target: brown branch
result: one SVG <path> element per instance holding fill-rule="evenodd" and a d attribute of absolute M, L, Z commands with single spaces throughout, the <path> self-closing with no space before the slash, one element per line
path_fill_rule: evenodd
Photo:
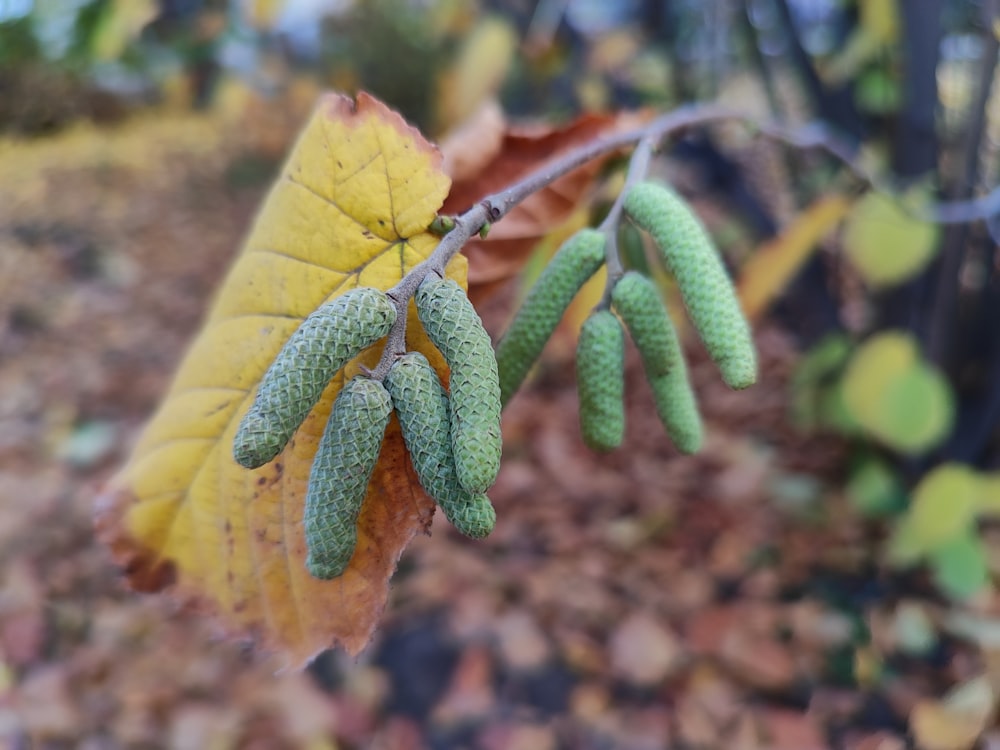
<path fill-rule="evenodd" d="M 396 306 L 397 318 L 391 331 L 381 360 L 371 374 L 376 378 L 384 377 L 394 360 L 405 351 L 406 316 L 409 300 L 426 277 L 433 273 L 443 278 L 447 265 L 469 240 L 486 226 L 501 220 L 516 206 L 531 195 L 592 160 L 639 143 L 649 144 L 639 151 L 653 151 L 668 137 L 688 128 L 728 121 L 740 122 L 761 135 L 800 149 L 817 149 L 826 152 L 867 184 L 878 187 L 881 182 L 857 160 L 854 146 L 837 136 L 821 122 L 794 127 L 779 123 L 756 124 L 750 115 L 720 105 L 708 104 L 681 107 L 632 130 L 608 135 L 566 152 L 505 189 L 487 196 L 463 213 L 454 217 L 455 227 L 445 235 L 429 257 L 415 267 L 387 293 Z M 973 201 L 934 204 L 922 212 L 918 218 L 944 224 L 963 223 L 988 217 L 1000 211 L 1000 187 L 987 196 Z M 633 161 L 629 179 L 637 179 L 638 168 Z"/>

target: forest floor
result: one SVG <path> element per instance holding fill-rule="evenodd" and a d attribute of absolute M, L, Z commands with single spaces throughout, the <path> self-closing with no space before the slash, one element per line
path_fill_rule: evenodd
<path fill-rule="evenodd" d="M 922 580 L 888 578 L 873 562 L 879 531 L 853 513 L 842 492 L 847 449 L 837 440 L 800 434 L 788 421 L 789 375 L 797 353 L 776 324 L 764 322 L 756 332 L 762 360 L 762 383 L 745 393 L 729 392 L 699 350 L 690 346 L 693 374 L 708 427 L 707 447 L 696 457 L 679 457 L 662 433 L 635 357 L 629 355 L 627 444 L 609 455 L 592 454 L 579 439 L 573 366 L 564 346 L 552 349 L 536 379 L 504 414 L 505 456 L 493 497 L 500 520 L 487 541 L 464 540 L 437 518 L 430 536 L 416 539 L 401 560 L 384 620 L 371 646 L 357 660 L 329 651 L 303 674 L 275 673 L 275 661 L 243 644 L 219 641 L 211 624 L 161 598 L 130 593 L 91 529 L 93 496 L 122 460 L 164 390 L 279 163 L 293 117 L 268 124 L 209 123 L 193 115 L 132 121 L 113 135 L 86 130 L 0 153 L 0 524 L 0 738 L 11 748 L 473 748 L 485 750 L 716 748 L 731 750 L 896 750 L 907 747 L 907 717 L 914 704 L 969 673 L 973 653 L 948 638 L 919 660 L 897 650 L 892 624 L 902 611 L 938 606 Z M 494 334 L 509 314 L 514 288 L 495 295 L 481 311 Z"/>

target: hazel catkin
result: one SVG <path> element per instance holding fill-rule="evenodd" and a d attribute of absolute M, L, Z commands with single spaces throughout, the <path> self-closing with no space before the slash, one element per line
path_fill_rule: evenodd
<path fill-rule="evenodd" d="M 380 450 L 392 409 L 389 393 L 381 383 L 360 375 L 347 382 L 336 397 L 327 425 L 316 452 L 309 479 L 303 521 L 308 553 L 306 563 L 307 569 L 315 578 L 328 579 L 340 576 L 348 566 L 357 542 L 357 521 Z"/>
<path fill-rule="evenodd" d="M 450 423 L 448 399 L 435 371 L 420 352 L 409 352 L 398 359 L 392 366 L 385 380 L 385 385 L 390 395 L 412 463 L 422 487 L 438 504 L 448 519 L 461 533 L 474 538 L 482 538 L 489 534 L 495 525 L 496 515 L 487 495 L 470 493 L 462 487 L 457 478 L 450 436 Z"/>
<path fill-rule="evenodd" d="M 428 277 L 416 291 L 415 300 L 418 315 L 431 341 L 441 352 L 450 368 L 450 427 L 452 450 L 458 480 L 464 489 L 475 495 L 482 494 L 494 483 L 499 469 L 502 450 L 500 427 L 500 393 L 497 365 L 490 339 L 464 290 L 453 280 Z"/>
<path fill-rule="evenodd" d="M 506 404 L 520 386 L 558 324 L 570 303 L 580 289 L 605 261 L 605 234 L 595 229 L 583 229 L 574 234 L 557 251 L 527 294 L 521 306 L 497 347 L 496 352 L 500 384 L 501 404 Z"/>
<path fill-rule="evenodd" d="M 700 449 L 702 441 L 702 426 L 694 393 L 688 380 L 686 366 L 676 332 L 656 287 L 652 281 L 638 272 L 629 271 L 617 282 L 612 291 L 612 305 L 628 329 L 641 357 L 645 373 L 652 390 L 658 415 L 674 444 L 684 453 L 694 453 Z"/>
<path fill-rule="evenodd" d="M 719 256 L 704 226 L 688 204 L 673 191 L 664 185 L 648 181 L 637 184 L 629 191 L 624 202 L 624 211 L 636 225 L 651 235 L 664 262 L 677 281 L 683 299 L 693 324 L 728 385 L 741 390 L 753 384 L 757 376 L 756 354 L 749 325 L 741 309 L 736 293 Z"/>
<path fill-rule="evenodd" d="M 234 441 L 233 454 L 236 461 L 247 468 L 257 468 L 277 456 L 317 402 L 333 376 L 351 360 L 388 333 L 396 317 L 395 308 L 383 291 L 369 287 L 358 287 L 323 305 L 306 318 L 285 344 L 262 378 L 253 403 L 239 425 Z"/>
<path fill-rule="evenodd" d="M 593 449 L 603 451 L 612 450 L 621 444 L 624 433 L 624 335 L 621 325 L 615 315 L 609 309 L 592 313 L 581 329 L 577 345 L 576 364 L 580 412 L 581 433 L 586 444 Z"/>

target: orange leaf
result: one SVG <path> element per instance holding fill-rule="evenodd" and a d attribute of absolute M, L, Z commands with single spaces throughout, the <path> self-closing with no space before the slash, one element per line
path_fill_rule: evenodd
<path fill-rule="evenodd" d="M 625 113 L 616 116 L 587 114 L 564 126 L 506 126 L 498 140 L 496 110 L 485 106 L 470 125 L 462 128 L 462 133 L 442 144 L 453 185 L 443 207 L 444 213 L 459 213 L 492 192 L 502 189 L 570 149 L 617 130 L 636 125 L 645 118 L 643 114 Z M 533 194 L 514 209 L 490 231 L 487 239 L 472 239 L 462 252 L 469 258 L 470 297 L 475 301 L 484 298 L 501 283 L 518 274 L 538 242 L 556 226 L 570 217 L 593 184 L 608 157 L 591 161 Z M 473 135 L 478 129 L 475 124 L 480 121 L 487 125 L 485 136 L 478 139 L 482 148 L 477 152 Z"/>
<path fill-rule="evenodd" d="M 757 318 L 780 293 L 784 290 L 817 247 L 820 240 L 843 219 L 851 208 L 852 200 L 840 195 L 827 195 L 819 199 L 807 208 L 778 236 L 761 246 L 742 267 L 739 276 L 738 290 L 744 312 L 750 320 Z"/>
<path fill-rule="evenodd" d="M 160 408 L 145 429 L 128 463 L 111 481 L 98 501 L 97 528 L 136 588 L 149 591 L 165 588 L 219 615 L 229 632 L 255 636 L 266 646 L 286 653 L 293 667 L 338 642 L 353 653 L 366 645 L 386 601 L 388 580 L 404 547 L 417 532 L 427 531 L 434 507 L 416 482 L 395 420 L 390 425 L 359 521 L 359 542 L 347 572 L 331 582 L 312 579 L 304 565 L 306 550 L 301 519 L 311 463 L 333 400 L 345 379 L 378 360 L 379 343 L 339 373 L 281 455 L 256 471 L 245 470 L 232 459 L 232 439 L 240 419 L 249 407 L 262 374 L 303 318 L 322 304 L 359 285 L 388 289 L 433 250 L 438 240 L 424 230 L 433 219 L 449 187 L 439 152 L 396 114 L 363 93 L 356 102 L 338 95 L 325 95 L 299 139 L 219 293 L 204 326 L 185 357 Z M 444 375 L 443 361 L 413 317 L 408 345 L 425 353 Z M 464 282 L 464 258 L 448 270 L 460 282 Z"/>

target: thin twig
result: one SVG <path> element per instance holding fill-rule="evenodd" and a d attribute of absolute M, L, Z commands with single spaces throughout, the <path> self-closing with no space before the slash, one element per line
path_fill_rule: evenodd
<path fill-rule="evenodd" d="M 430 272 L 444 278 L 446 266 L 470 239 L 486 225 L 499 221 L 526 198 L 590 161 L 639 143 L 643 151 L 634 155 L 628 180 L 645 171 L 653 151 L 668 137 L 684 129 L 727 121 L 741 122 L 761 135 L 801 149 L 819 149 L 833 157 L 865 183 L 878 187 L 881 182 L 857 161 L 854 145 L 837 136 L 822 123 L 808 123 L 800 127 L 792 127 L 779 123 L 758 124 L 747 114 L 718 104 L 683 106 L 636 128 L 602 137 L 569 151 L 541 167 L 507 188 L 487 196 L 463 213 L 454 217 L 455 227 L 444 236 L 428 258 L 416 266 L 387 292 L 397 310 L 396 322 L 390 331 L 381 361 L 370 374 L 377 379 L 383 378 L 397 357 L 405 352 L 406 317 L 409 301 Z M 923 210 L 918 218 L 942 224 L 962 223 L 985 218 L 1000 212 L 1000 186 L 988 195 L 975 200 L 935 204 Z M 611 211 L 621 211 L 617 200 Z M 608 270 L 621 271 L 620 265 Z"/>
<path fill-rule="evenodd" d="M 618 228 L 624 208 L 624 201 L 633 186 L 643 180 L 648 173 L 658 138 L 646 136 L 636 147 L 630 160 L 629 167 L 624 185 L 599 229 L 606 234 L 606 284 L 604 293 L 597 309 L 606 309 L 610 306 L 611 295 L 614 287 L 623 274 L 624 270 L 618 250 L 617 240 Z"/>

